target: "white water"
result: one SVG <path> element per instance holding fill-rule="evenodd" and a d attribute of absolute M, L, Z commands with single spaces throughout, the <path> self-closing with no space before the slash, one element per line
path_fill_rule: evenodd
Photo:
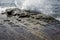
<path fill-rule="evenodd" d="M 16 0 L 16 2 L 17 6 L 21 8 L 22 9 L 26 9 L 31 10 L 40 11 L 46 14 L 52 14 L 53 12 L 52 13 L 53 9 L 52 11 L 53 6 L 51 6 L 55 4 L 53 3 L 58 4 L 57 0 L 51 1 L 53 0 L 36 0 L 38 1 L 34 0 L 22 0 L 18 1 Z"/>
<path fill-rule="evenodd" d="M 60 0 L 15 0 L 14 2 L 18 8 L 22 9 L 31 10 L 37 11 L 47 15 L 49 15 L 57 19 L 59 19 L 60 17 Z M 0 11 L 7 9 L 5 8 L 0 8 L 1 10 Z"/>
<path fill-rule="evenodd" d="M 5 12 L 6 9 L 13 8 L 17 8 L 15 7 L 0 7 L 0 13 Z"/>
<path fill-rule="evenodd" d="M 60 19 L 60 10 L 59 12 L 60 8 L 60 0 L 19 0 L 21 1 L 17 0 L 16 1 L 17 7 L 21 9 L 32 10 L 42 12 L 44 14 L 49 15 L 57 19 L 58 19 L 58 16 Z M 56 16 L 56 14 L 57 14 L 57 15 Z"/>

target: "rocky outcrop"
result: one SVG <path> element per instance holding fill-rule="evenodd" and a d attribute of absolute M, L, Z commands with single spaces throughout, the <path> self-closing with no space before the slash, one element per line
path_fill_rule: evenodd
<path fill-rule="evenodd" d="M 54 22 L 59 21 L 54 18 L 48 15 L 43 14 L 39 12 L 27 10 L 21 10 L 17 8 L 13 8 L 15 9 L 7 9 L 5 13 L 8 15 L 6 16 L 18 16 L 19 18 L 23 17 L 22 18 L 26 17 L 30 17 L 38 20 L 42 20 L 46 22 Z"/>
<path fill-rule="evenodd" d="M 0 28 L 1 30 L 0 31 L 1 35 L 0 33 L 0 39 L 3 40 L 3 39 L 6 40 L 60 40 L 60 21 L 57 20 L 50 16 L 48 16 L 38 12 L 27 10 L 21 10 L 17 8 L 13 8 L 15 9 L 7 9 L 5 13 L 4 11 L 4 14 L 0 14 L 2 15 L 6 14 L 7 18 L 7 20 L 3 19 L 1 20 L 3 20 L 1 25 L 0 25 L 1 27 Z M 1 26 L 2 25 L 3 25 L 3 27 Z M 1 21 L 0 20 L 0 22 L 1 22 Z M 4 29 L 4 30 L 3 31 L 3 29 Z M 1 31 L 2 31 L 2 32 L 1 33 Z"/>

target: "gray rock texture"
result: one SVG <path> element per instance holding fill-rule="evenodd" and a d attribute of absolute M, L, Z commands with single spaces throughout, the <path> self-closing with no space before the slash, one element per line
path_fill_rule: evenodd
<path fill-rule="evenodd" d="M 31 11 L 27 10 L 21 10 L 17 8 L 13 9 L 11 9 L 10 11 L 10 8 L 8 12 L 8 9 L 6 10 L 7 11 L 2 14 L 0 14 L 1 15 L 0 18 L 0 40 L 60 40 L 60 21 L 57 20 L 50 16 L 45 15 L 38 12 Z M 4 17 L 5 15 L 5 19 Z"/>

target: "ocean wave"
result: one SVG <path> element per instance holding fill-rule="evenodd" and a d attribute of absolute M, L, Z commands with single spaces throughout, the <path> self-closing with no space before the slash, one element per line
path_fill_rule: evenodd
<path fill-rule="evenodd" d="M 6 9 L 15 8 L 17 7 L 0 7 L 0 13 L 5 12 Z"/>
<path fill-rule="evenodd" d="M 17 2 L 15 2 L 18 8 L 22 9 L 31 10 L 37 11 L 47 15 L 49 15 L 55 18 L 56 18 L 60 17 L 59 14 L 60 16 L 60 10 L 59 12 L 60 8 L 60 1 L 58 0 L 36 0 L 38 1 L 34 0 L 19 0 L 21 1 L 17 0 L 15 1 Z M 57 14 L 57 15 L 56 16 L 56 14 Z"/>
<path fill-rule="evenodd" d="M 57 10 L 59 10 L 54 8 L 58 8 L 58 5 L 60 8 L 60 2 L 57 0 L 36 0 L 38 1 L 34 0 L 19 0 L 21 1 L 16 0 L 18 1 L 14 2 L 18 5 L 16 6 L 22 9 L 25 9 L 37 11 L 41 12 L 45 14 L 55 14 L 55 12 L 53 11 Z"/>
<path fill-rule="evenodd" d="M 14 2 L 17 8 L 18 6 L 19 9 L 23 9 L 30 10 L 37 11 L 47 15 L 49 15 L 55 18 L 56 18 L 60 17 L 60 1 L 58 0 L 36 0 L 38 1 L 34 0 L 15 0 Z M 0 14 L 1 12 L 1 11 L 7 9 L 5 8 L 0 8 Z"/>

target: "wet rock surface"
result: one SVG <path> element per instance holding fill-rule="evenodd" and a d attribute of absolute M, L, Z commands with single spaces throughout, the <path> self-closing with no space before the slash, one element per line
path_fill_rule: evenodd
<path fill-rule="evenodd" d="M 15 9 L 7 9 L 6 12 L 5 12 L 2 14 L 0 14 L 1 15 L 0 18 L 0 40 L 60 40 L 60 21 L 57 20 L 50 16 L 45 15 L 38 12 L 31 11 L 27 10 L 21 10 L 17 8 L 13 8 Z M 4 17 L 5 15 L 5 19 Z"/>

